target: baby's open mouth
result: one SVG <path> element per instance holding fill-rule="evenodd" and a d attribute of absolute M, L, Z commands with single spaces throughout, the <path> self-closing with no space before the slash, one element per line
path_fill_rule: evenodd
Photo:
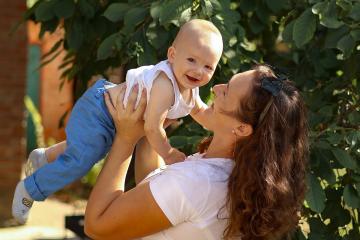
<path fill-rule="evenodd" d="M 188 75 L 185 76 L 189 79 L 187 80 L 189 80 L 193 82 L 196 82 L 200 80 L 198 79 L 197 79 Z"/>

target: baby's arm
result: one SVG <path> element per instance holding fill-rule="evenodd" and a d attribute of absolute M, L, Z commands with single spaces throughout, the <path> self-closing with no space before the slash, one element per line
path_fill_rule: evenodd
<path fill-rule="evenodd" d="M 172 84 L 165 74 L 159 74 L 159 76 L 155 79 L 152 87 L 149 101 L 147 105 L 145 116 L 145 122 L 144 127 L 145 133 L 151 145 L 154 149 L 164 160 L 168 164 L 184 160 L 186 156 L 181 152 L 174 148 L 172 148 L 168 141 L 165 130 L 164 130 L 163 126 L 168 110 L 172 105 L 174 101 L 175 96 L 174 95 Z"/>
<path fill-rule="evenodd" d="M 195 101 L 195 105 L 190 114 L 193 119 L 205 128 L 208 129 L 210 129 L 210 123 L 211 117 L 208 116 L 207 111 L 209 108 L 201 99 L 199 96 Z"/>

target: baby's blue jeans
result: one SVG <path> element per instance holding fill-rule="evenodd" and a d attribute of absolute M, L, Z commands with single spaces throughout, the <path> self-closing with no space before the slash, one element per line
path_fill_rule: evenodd
<path fill-rule="evenodd" d="M 115 129 L 114 124 L 105 104 L 104 97 L 105 89 L 116 85 L 104 80 L 98 80 L 93 86 L 86 91 L 82 97 L 78 99 L 73 109 L 66 127 L 66 140 L 67 146 L 65 152 L 57 157 L 55 161 L 45 165 L 36 171 L 25 179 L 25 187 L 31 197 L 37 201 L 42 201 L 50 195 L 68 184 L 85 175 L 92 167 L 96 163 L 104 157 L 108 152 L 112 144 L 115 133 Z"/>

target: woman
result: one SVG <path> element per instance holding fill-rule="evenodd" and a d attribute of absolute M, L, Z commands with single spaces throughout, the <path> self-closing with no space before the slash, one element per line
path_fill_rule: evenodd
<path fill-rule="evenodd" d="M 127 107 L 123 108 L 121 103 L 124 91 L 120 94 L 114 108 L 107 95 L 106 99 L 109 110 L 114 119 L 117 131 L 113 146 L 89 199 L 85 216 L 85 232 L 94 239 L 174 239 L 240 239 L 244 240 L 261 239 L 279 239 L 293 230 L 298 222 L 298 214 L 304 198 L 305 188 L 305 166 L 308 149 L 307 142 L 307 125 L 304 105 L 299 93 L 289 80 L 279 76 L 268 66 L 260 65 L 251 70 L 234 75 L 228 84 L 215 85 L 213 89 L 215 96 L 213 105 L 206 110 L 206 115 L 211 121 L 207 128 L 214 133 L 212 139 L 203 142 L 200 147 L 201 153 L 188 157 L 184 162 L 171 165 L 164 170 L 157 170 L 129 192 L 124 192 L 125 177 L 135 144 L 143 134 L 142 115 L 145 107 L 144 96 L 138 108 L 134 110 L 135 93 L 133 93 Z"/>

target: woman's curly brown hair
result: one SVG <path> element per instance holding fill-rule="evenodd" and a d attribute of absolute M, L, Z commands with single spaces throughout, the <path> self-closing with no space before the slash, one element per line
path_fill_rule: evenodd
<path fill-rule="evenodd" d="M 274 73 L 269 66 L 259 65 L 254 68 L 256 74 L 251 92 L 240 103 L 237 115 L 240 121 L 249 124 L 253 127 L 253 134 L 236 142 L 234 152 L 235 165 L 228 182 L 228 191 L 226 207 L 229 213 L 228 225 L 224 232 L 224 239 L 239 237 L 243 240 L 260 240 L 279 239 L 287 236 L 298 225 L 299 215 L 306 191 L 305 175 L 308 151 L 308 136 L 306 110 L 299 92 L 289 80 L 285 80 L 278 96 L 273 96 L 261 87 L 261 82 L 264 77 L 275 77 Z M 269 101 L 273 101 L 263 119 L 259 122 L 260 116 Z M 204 152 L 209 142 L 205 140 L 199 149 Z"/>

